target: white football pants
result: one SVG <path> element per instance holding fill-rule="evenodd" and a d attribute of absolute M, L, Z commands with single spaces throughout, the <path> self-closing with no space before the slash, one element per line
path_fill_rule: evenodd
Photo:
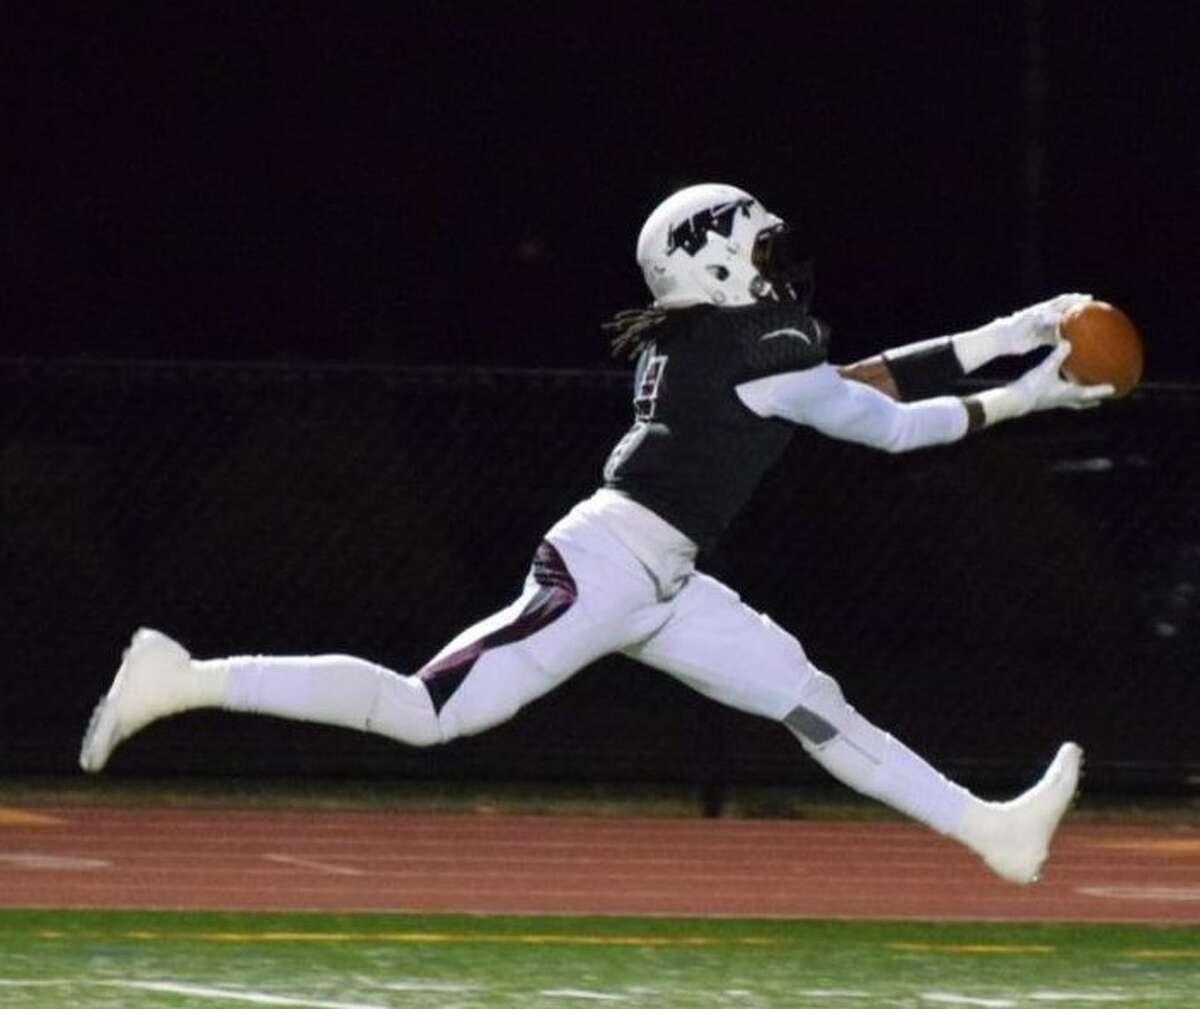
<path fill-rule="evenodd" d="M 867 721 L 846 703 L 836 682 L 809 662 L 799 642 L 715 579 L 693 571 L 675 595 L 663 600 L 660 585 L 604 524 L 578 508 L 552 528 L 538 551 L 521 595 L 506 608 L 457 635 L 418 673 L 406 677 L 350 655 L 282 658 L 248 656 L 195 663 L 218 672 L 223 686 L 220 706 L 372 731 L 411 745 L 424 746 L 485 730 L 506 720 L 599 657 L 617 651 L 664 672 L 720 703 L 781 722 L 798 737 L 807 752 L 843 783 L 947 834 L 957 825 L 969 793 L 949 781 L 908 748 Z"/>

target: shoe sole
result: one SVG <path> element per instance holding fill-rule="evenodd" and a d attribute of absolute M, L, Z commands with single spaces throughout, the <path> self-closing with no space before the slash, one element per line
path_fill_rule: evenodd
<path fill-rule="evenodd" d="M 103 697 L 95 706 L 82 742 L 79 761 L 82 769 L 89 773 L 96 773 L 102 770 L 116 745 L 120 741 L 118 733 L 119 726 L 107 697 Z"/>
<path fill-rule="evenodd" d="M 100 699 L 94 709 L 82 742 L 79 761 L 82 769 L 89 773 L 96 773 L 103 769 L 116 746 L 121 742 L 120 726 L 117 716 L 115 697 L 124 679 L 123 675 L 132 652 L 144 630 L 140 629 L 133 637 L 129 646 L 123 651 L 120 664 L 109 689 Z"/>
<path fill-rule="evenodd" d="M 1046 838 L 1046 852 L 1027 882 L 1036 883 L 1042 881 L 1042 870 L 1049 857 L 1051 844 L 1063 818 L 1076 801 L 1083 764 L 1083 750 L 1077 743 L 1066 743 L 1061 748 L 1053 763 L 1068 765 L 1058 769 L 1056 776 L 1059 780 L 1069 782 L 1069 791 L 1061 805 L 1051 819 Z"/>
<path fill-rule="evenodd" d="M 160 713 L 134 720 L 132 732 L 128 727 L 130 723 L 121 721 L 120 712 L 122 701 L 127 699 L 123 695 L 137 689 L 136 678 L 132 681 L 134 656 L 143 656 L 147 648 L 160 647 L 165 643 L 177 649 L 181 647 L 159 632 L 146 628 L 139 628 L 122 654 L 121 662 L 109 690 L 100 699 L 94 709 L 82 742 L 79 760 L 81 768 L 88 773 L 96 773 L 103 769 L 116 747 L 136 731 L 162 715 Z"/>

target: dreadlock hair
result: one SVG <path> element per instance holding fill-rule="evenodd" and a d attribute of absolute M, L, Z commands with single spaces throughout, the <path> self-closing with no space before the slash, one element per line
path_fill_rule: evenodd
<path fill-rule="evenodd" d="M 630 360 L 636 359 L 642 351 L 654 338 L 653 331 L 668 318 L 667 310 L 653 306 L 648 308 L 622 310 L 616 313 L 611 320 L 601 326 L 603 331 L 610 334 L 610 350 L 613 357 L 623 357 Z"/>

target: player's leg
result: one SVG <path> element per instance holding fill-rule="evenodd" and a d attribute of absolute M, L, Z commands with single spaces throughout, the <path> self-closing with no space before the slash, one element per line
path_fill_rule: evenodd
<path fill-rule="evenodd" d="M 629 552 L 599 526 L 573 529 L 563 536 L 552 530 L 551 538 L 540 546 L 524 594 L 511 609 L 456 637 L 415 674 L 429 691 L 444 739 L 481 732 L 512 717 L 527 703 L 545 694 L 590 662 L 652 632 L 669 617 L 669 607 L 657 601 L 653 582 Z"/>
<path fill-rule="evenodd" d="M 214 677 L 209 703 L 228 709 L 317 722 L 377 733 L 410 745 L 426 746 L 494 725 L 512 716 L 522 705 L 553 686 L 553 677 L 565 677 L 611 644 L 577 604 L 579 588 L 559 549 L 545 541 L 538 547 L 521 595 L 506 607 L 461 632 L 415 675 L 403 676 L 381 666 L 350 656 L 280 657 L 246 656 L 192 663 L 195 668 Z"/>
<path fill-rule="evenodd" d="M 871 723 L 847 703 L 837 682 L 809 662 L 799 642 L 714 579 L 698 574 L 679 595 L 672 619 L 648 640 L 626 650 L 626 654 L 665 671 L 712 698 L 730 706 L 782 722 L 827 771 L 848 786 L 973 847 L 1001 876 L 1025 883 L 1036 877 L 1052 834 L 1075 789 L 1079 754 L 1065 747 L 1038 786 L 1014 804 L 986 804 L 943 775 L 903 743 Z"/>
<path fill-rule="evenodd" d="M 813 680 L 795 708 L 782 720 L 812 756 L 842 781 L 958 840 L 974 850 L 999 875 L 1015 883 L 1036 882 L 1049 851 L 1049 844 L 1078 787 L 1082 751 L 1074 742 L 1063 745 L 1040 781 L 1023 795 L 1009 803 L 985 802 L 939 773 L 911 749 L 867 721 L 845 702 L 841 689 L 832 678 L 814 668 Z"/>
<path fill-rule="evenodd" d="M 197 661 L 179 644 L 156 630 L 142 629 L 135 634 L 108 692 L 98 703 L 84 737 L 80 757 L 81 767 L 93 773 L 103 768 L 115 747 L 150 723 L 186 711 L 204 708 L 220 708 L 377 732 L 412 745 L 424 746 L 440 741 L 438 722 L 429 695 L 421 684 L 374 663 L 348 655 L 290 656 L 247 655 Z"/>
<path fill-rule="evenodd" d="M 715 700 L 738 709 L 780 721 L 797 735 L 805 749 L 836 778 L 863 794 L 876 798 L 944 833 L 949 830 L 961 815 L 965 792 L 884 731 L 871 724 L 846 703 L 836 682 L 809 662 L 799 642 L 764 615 L 745 605 L 733 591 L 706 575 L 696 575 L 678 596 L 674 616 L 655 636 L 626 653 L 668 673 Z"/>
<path fill-rule="evenodd" d="M 611 548 L 602 531 L 576 528 L 556 545 L 546 542 L 538 550 L 521 596 L 506 608 L 460 634 L 417 674 L 405 677 L 372 662 L 346 655 L 276 657 L 252 655 L 194 661 L 182 647 L 159 632 L 144 630 L 136 634 L 110 690 L 97 707 L 83 743 L 80 761 L 85 770 L 100 771 L 116 745 L 154 720 L 191 709 L 209 707 L 264 714 L 374 732 L 410 745 L 425 746 L 496 725 L 597 657 L 651 631 L 666 619 L 667 609 L 656 602 L 652 583 L 630 555 Z"/>
<path fill-rule="evenodd" d="M 611 644 L 577 604 L 579 588 L 560 552 L 548 542 L 539 546 L 521 595 L 506 607 L 461 632 L 415 675 L 404 676 L 365 660 L 341 655 L 290 658 L 245 656 L 193 664 L 224 679 L 218 706 L 233 710 L 311 721 L 377 733 L 410 745 L 427 746 L 500 723 Z"/>

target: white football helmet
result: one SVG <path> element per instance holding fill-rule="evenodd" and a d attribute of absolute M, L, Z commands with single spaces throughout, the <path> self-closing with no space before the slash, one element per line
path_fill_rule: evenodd
<path fill-rule="evenodd" d="M 666 199 L 649 215 L 639 234 L 636 256 L 657 307 L 671 309 L 707 303 L 723 306 L 749 305 L 762 300 L 800 300 L 806 298 L 811 267 L 794 256 L 786 225 L 745 191 L 729 185 L 709 183 L 686 187 Z"/>

